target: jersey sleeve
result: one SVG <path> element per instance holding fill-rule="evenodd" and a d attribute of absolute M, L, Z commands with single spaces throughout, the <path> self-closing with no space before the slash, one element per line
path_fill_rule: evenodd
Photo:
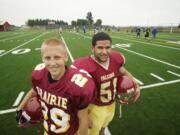
<path fill-rule="evenodd" d="M 37 72 L 33 70 L 32 73 L 32 78 L 31 79 L 33 91 L 34 89 L 36 92 L 36 87 L 39 80 L 37 77 Z"/>
<path fill-rule="evenodd" d="M 92 104 L 92 102 L 94 99 L 96 92 L 95 94 L 96 88 L 94 81 L 91 79 L 89 79 L 85 86 L 81 89 L 81 94 L 78 106 L 76 107 L 80 110 L 86 108 L 91 102 Z"/>
<path fill-rule="evenodd" d="M 81 57 L 83 58 L 76 59 L 71 66 L 72 67 L 79 69 L 82 69 L 88 72 L 93 72 L 95 69 L 93 63 L 91 62 L 89 57 Z"/>
<path fill-rule="evenodd" d="M 124 55 L 118 52 L 113 52 L 111 56 L 114 61 L 115 65 L 119 67 L 119 68 L 123 66 L 125 63 L 125 59 Z"/>
<path fill-rule="evenodd" d="M 32 87 L 35 91 L 36 89 L 36 87 L 39 82 L 40 82 L 43 77 L 43 73 L 45 72 L 45 66 L 42 62 L 41 64 L 36 65 L 32 72 L 31 77 L 32 75 L 31 79 Z"/>

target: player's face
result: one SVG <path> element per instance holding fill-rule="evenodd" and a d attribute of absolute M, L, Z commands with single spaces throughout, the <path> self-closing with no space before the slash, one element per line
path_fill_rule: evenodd
<path fill-rule="evenodd" d="M 99 40 L 101 41 L 97 41 L 96 44 L 92 49 L 93 52 L 95 57 L 98 62 L 103 63 L 107 62 L 109 55 L 112 49 L 111 50 L 111 46 L 112 46 L 110 41 L 108 40 Z"/>
<path fill-rule="evenodd" d="M 67 53 L 66 53 L 64 48 L 61 46 L 55 45 L 57 46 L 49 46 L 45 45 L 42 49 L 42 59 L 46 67 L 50 73 L 53 79 L 56 80 L 60 79 L 63 75 L 65 71 L 65 63 L 67 62 L 68 58 Z"/>

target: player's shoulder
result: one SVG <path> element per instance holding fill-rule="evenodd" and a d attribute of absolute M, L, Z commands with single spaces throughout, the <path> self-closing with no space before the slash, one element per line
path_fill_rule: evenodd
<path fill-rule="evenodd" d="M 122 53 L 116 51 L 112 51 L 110 55 L 112 58 L 120 58 L 124 57 Z"/>
<path fill-rule="evenodd" d="M 81 57 L 76 59 L 73 63 L 75 65 L 84 66 L 85 64 L 85 62 L 89 61 L 89 56 L 85 56 L 87 57 Z"/>
<path fill-rule="evenodd" d="M 124 65 L 125 61 L 125 58 L 123 54 L 119 52 L 115 51 L 114 51 L 112 52 L 111 52 L 110 56 L 111 60 L 115 61 L 117 63 L 123 63 Z"/>
<path fill-rule="evenodd" d="M 32 72 L 32 78 L 35 80 L 39 80 L 43 78 L 46 71 L 45 66 L 45 64 L 43 63 L 39 63 L 41 64 L 36 65 Z"/>
<path fill-rule="evenodd" d="M 77 96 L 87 95 L 93 93 L 94 89 L 95 89 L 95 85 L 93 80 L 91 76 L 84 70 L 79 69 L 70 67 L 68 73 L 69 71 L 68 75 L 69 73 L 68 77 L 69 79 L 69 83 L 68 85 L 70 94 Z"/>
<path fill-rule="evenodd" d="M 83 69 L 89 72 L 90 72 L 94 71 L 96 66 L 95 66 L 94 62 L 91 57 L 92 56 L 85 56 L 87 57 L 82 57 L 77 59 L 73 62 L 72 66 L 74 66 L 80 69 Z"/>

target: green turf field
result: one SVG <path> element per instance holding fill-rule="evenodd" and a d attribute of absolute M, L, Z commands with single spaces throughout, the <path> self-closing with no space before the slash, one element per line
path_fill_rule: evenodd
<path fill-rule="evenodd" d="M 112 135 L 180 135 L 180 34 L 158 33 L 157 38 L 153 40 L 151 37 L 147 40 L 142 37 L 137 39 L 135 33 L 113 32 L 109 32 L 113 40 L 113 50 L 123 53 L 126 59 L 125 67 L 132 73 L 139 83 L 141 87 L 141 97 L 134 105 L 128 106 L 122 106 L 122 119 L 119 118 L 119 106 L 117 102 L 116 114 L 109 127 L 109 130 Z M 30 31 L 20 31 L 0 33 L 0 96 L 0 127 L 2 135 L 37 135 L 38 127 L 28 128 L 23 129 L 17 127 L 15 120 L 15 109 L 17 105 L 15 102 L 19 94 L 24 92 L 25 95 L 31 86 L 31 70 L 39 63 L 41 63 L 40 52 L 39 48 L 44 40 L 50 37 L 52 37 L 63 38 L 69 50 L 70 56 L 68 64 L 69 66 L 73 60 L 79 57 L 91 54 L 91 32 L 84 34 L 80 32 L 79 33 L 64 31 L 61 37 L 60 36 L 57 31 L 37 31 L 34 30 Z"/>

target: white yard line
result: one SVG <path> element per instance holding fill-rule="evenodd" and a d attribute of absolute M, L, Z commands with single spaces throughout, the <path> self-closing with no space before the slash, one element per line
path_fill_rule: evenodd
<path fill-rule="evenodd" d="M 14 51 L 14 50 L 23 46 L 27 44 L 40 37 L 45 34 L 47 34 L 47 32 L 45 33 L 43 33 L 28 41 L 10 50 L 5 52 L 6 53 L 1 54 L 0 56 L 3 56 L 9 53 L 10 52 Z"/>
<path fill-rule="evenodd" d="M 152 43 L 145 42 L 133 40 L 131 39 L 127 39 L 114 36 L 110 36 L 113 38 L 124 40 L 135 42 L 139 43 L 148 44 L 154 46 L 166 48 L 177 50 L 180 50 L 180 48 L 178 48 L 166 46 L 161 45 Z"/>
<path fill-rule="evenodd" d="M 150 73 L 150 75 L 156 78 L 161 81 L 165 81 L 163 78 L 153 73 Z"/>
<path fill-rule="evenodd" d="M 63 37 L 61 35 L 61 38 L 65 45 L 67 51 L 69 55 L 72 62 L 74 62 L 74 58 L 73 58 L 71 53 L 68 48 L 66 43 Z"/>
<path fill-rule="evenodd" d="M 124 48 L 117 46 L 119 48 L 124 50 L 138 55 L 152 60 L 155 61 L 162 63 L 166 65 L 180 69 L 180 66 L 175 65 L 161 60 L 148 56 L 144 54 L 138 53 L 134 51 Z"/>
<path fill-rule="evenodd" d="M 25 36 L 35 34 L 33 33 L 28 34 L 30 33 L 26 34 L 24 34 L 11 37 L 3 39 L 0 40 L 0 41 L 4 41 L 17 38 Z"/>
<path fill-rule="evenodd" d="M 20 102 L 23 97 L 23 96 L 25 92 L 23 91 L 21 91 L 18 96 L 13 105 L 13 107 L 19 105 Z"/>
<path fill-rule="evenodd" d="M 141 90 L 144 89 L 156 87 L 170 84 L 179 83 L 180 81 L 180 79 L 176 79 L 178 80 L 175 80 L 164 82 L 152 84 L 143 86 L 140 87 Z"/>
<path fill-rule="evenodd" d="M 144 85 L 144 83 L 138 79 L 134 77 L 134 78 L 138 84 L 143 85 Z"/>
<path fill-rule="evenodd" d="M 2 110 L 0 111 L 0 115 L 10 113 L 15 112 L 17 108 L 11 108 L 13 109 Z"/>
<path fill-rule="evenodd" d="M 167 72 L 174 75 L 178 77 L 180 77 L 180 74 L 178 74 L 169 70 Z"/>
<path fill-rule="evenodd" d="M 91 37 L 90 36 L 86 36 L 82 34 L 75 32 L 74 34 L 82 36 L 82 37 L 91 39 Z"/>

